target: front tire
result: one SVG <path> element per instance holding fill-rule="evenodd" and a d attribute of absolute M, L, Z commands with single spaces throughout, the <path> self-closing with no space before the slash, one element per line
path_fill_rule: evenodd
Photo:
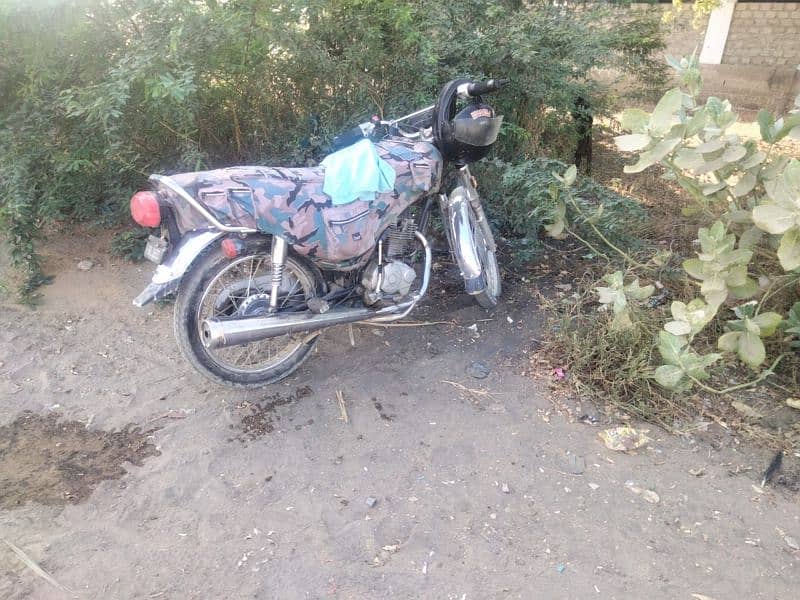
<path fill-rule="evenodd" d="M 236 388 L 256 388 L 276 382 L 290 375 L 308 358 L 319 336 L 319 332 L 280 336 L 243 345 L 217 349 L 206 348 L 202 341 L 201 324 L 205 318 L 216 316 L 230 317 L 262 315 L 266 313 L 271 285 L 270 279 L 271 267 L 269 244 L 250 244 L 240 256 L 230 259 L 223 254 L 219 244 L 214 244 L 205 250 L 182 281 L 174 308 L 174 332 L 180 352 L 198 372 L 216 383 Z M 283 311 L 302 310 L 310 298 L 323 294 L 324 283 L 318 270 L 298 257 L 290 255 L 286 261 L 279 299 L 279 305 Z"/>
<path fill-rule="evenodd" d="M 496 307 L 502 292 L 502 287 L 499 267 L 497 263 L 494 240 L 488 224 L 485 219 L 480 223 L 474 209 L 470 205 L 470 224 L 485 283 L 485 289 L 473 296 L 477 303 L 482 307 L 488 310 Z"/>

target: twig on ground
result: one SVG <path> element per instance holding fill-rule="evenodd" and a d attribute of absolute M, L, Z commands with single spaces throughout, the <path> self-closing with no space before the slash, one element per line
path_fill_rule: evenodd
<path fill-rule="evenodd" d="M 151 422 L 166 418 L 173 419 L 184 419 L 188 417 L 188 413 L 177 413 L 170 411 L 160 415 L 152 418 L 147 421 L 147 423 L 151 423 Z"/>
<path fill-rule="evenodd" d="M 355 341 L 354 336 L 353 325 L 351 324 L 348 326 L 348 330 L 351 347 L 355 347 Z"/>
<path fill-rule="evenodd" d="M 59 583 L 48 573 L 43 569 L 22 550 L 12 543 L 4 539 L 2 541 L 12 550 L 23 563 L 37 575 L 58 589 L 67 593 L 73 593 L 69 589 Z"/>
<path fill-rule="evenodd" d="M 349 416 L 347 411 L 345 402 L 343 394 L 341 390 L 337 390 L 336 393 L 341 415 L 341 419 L 343 420 L 345 424 L 349 424 Z"/>
<path fill-rule="evenodd" d="M 459 383 L 447 380 L 442 380 L 441 382 L 452 386 L 461 391 L 470 395 L 477 401 L 479 401 L 484 398 L 488 398 L 493 399 L 494 397 L 492 393 L 487 390 L 475 389 L 468 388 L 465 386 Z"/>

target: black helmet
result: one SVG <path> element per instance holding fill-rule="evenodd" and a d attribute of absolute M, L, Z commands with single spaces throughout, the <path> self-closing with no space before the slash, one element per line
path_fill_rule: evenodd
<path fill-rule="evenodd" d="M 457 93 L 459 85 L 470 81 L 457 78 L 444 86 L 437 102 L 434 112 L 434 140 L 445 158 L 459 164 L 467 164 L 479 160 L 488 154 L 492 144 L 496 141 L 503 117 L 497 116 L 491 106 L 482 102 L 480 97 L 474 98 L 461 110 L 456 114 Z"/>

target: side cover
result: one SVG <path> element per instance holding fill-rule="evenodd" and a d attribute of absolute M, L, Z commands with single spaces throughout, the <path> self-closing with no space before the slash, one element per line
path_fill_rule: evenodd
<path fill-rule="evenodd" d="M 390 164 L 397 174 L 394 191 L 377 195 L 373 201 L 358 200 L 341 206 L 333 206 L 330 198 L 323 192 L 324 168 L 281 168 L 248 166 L 174 175 L 170 177 L 211 212 L 222 224 L 252 228 L 285 238 L 298 253 L 326 262 L 335 263 L 349 260 L 369 252 L 375 245 L 381 233 L 400 213 L 421 196 L 438 189 L 442 173 L 442 157 L 431 143 L 390 138 L 376 144 L 380 156 Z M 162 187 L 159 191 L 174 207 L 179 229 L 184 232 L 209 226 L 202 215 L 184 199 Z"/>

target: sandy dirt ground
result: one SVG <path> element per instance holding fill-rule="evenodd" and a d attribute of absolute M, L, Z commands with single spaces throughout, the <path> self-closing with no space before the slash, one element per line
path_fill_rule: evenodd
<path fill-rule="evenodd" d="M 328 332 L 310 361 L 286 382 L 256 392 L 232 392 L 207 383 L 180 359 L 171 334 L 171 307 L 134 308 L 129 303 L 150 278 L 149 266 L 120 264 L 104 254 L 105 241 L 87 237 L 48 243 L 48 272 L 58 275 L 36 310 L 5 304 L 0 311 L 0 599 L 338 598 L 347 599 L 663 598 L 667 599 L 796 598 L 800 587 L 800 509 L 797 496 L 778 488 L 755 489 L 770 453 L 742 446 L 730 434 L 714 444 L 650 429 L 650 446 L 632 455 L 607 450 L 597 435 L 601 427 L 573 418 L 592 410 L 588 403 L 565 410 L 548 385 L 530 378 L 530 354 L 543 325 L 523 286 L 513 286 L 499 310 L 488 316 L 463 295 L 442 300 L 441 279 L 433 285 L 432 298 L 413 319 L 452 322 L 428 327 L 392 328 L 356 327 L 354 348 L 344 327 Z M 465 373 L 472 361 L 485 361 L 492 373 L 480 381 Z M 51 575 L 62 590 L 35 573 L 9 543 Z M 342 421 L 336 390 L 343 392 L 350 423 Z M 85 257 L 96 262 L 86 273 L 75 266 Z M 12 452 L 26 459 L 2 466 Z"/>

